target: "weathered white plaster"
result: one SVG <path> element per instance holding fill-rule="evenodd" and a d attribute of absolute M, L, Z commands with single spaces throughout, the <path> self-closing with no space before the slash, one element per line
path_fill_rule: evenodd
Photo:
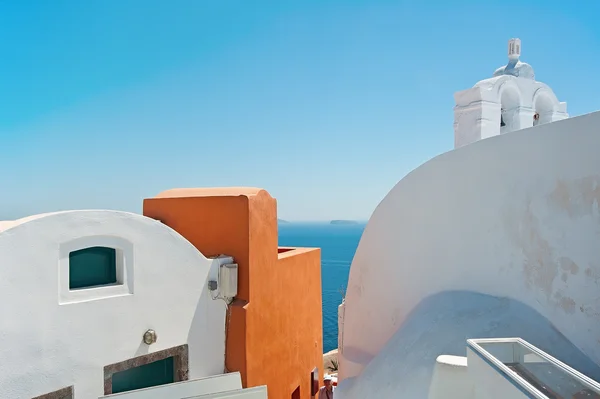
<path fill-rule="evenodd" d="M 158 221 L 130 213 L 110 211 L 71 211 L 36 216 L 9 223 L 4 222 L 0 235 L 0 330 L 2 341 L 0 348 L 0 385 L 6 398 L 29 398 L 74 385 L 76 398 L 88 399 L 103 395 L 103 366 L 184 344 L 189 344 L 189 377 L 196 378 L 223 373 L 224 368 L 225 302 L 211 300 L 207 285 L 208 274 L 215 276 L 219 261 L 206 258 L 181 235 Z M 123 271 L 121 287 L 125 287 L 125 292 L 108 292 L 106 287 L 79 290 L 77 297 L 65 292 L 65 261 L 68 251 L 88 245 L 107 245 L 123 250 Z M 150 347 L 142 342 L 142 336 L 147 329 L 154 329 L 158 335 L 158 341 Z"/>
<path fill-rule="evenodd" d="M 345 308 L 345 304 L 342 300 L 342 302 L 338 307 L 338 332 L 340 332 L 344 330 L 344 320 Z M 338 333 L 338 351 L 342 351 L 344 346 L 343 343 L 343 335 L 342 333 Z"/>
<path fill-rule="evenodd" d="M 470 338 L 488 338 L 518 336 L 537 345 L 563 361 L 595 379 L 600 379 L 600 368 L 566 338 L 542 315 L 530 307 L 513 299 L 466 291 L 441 291 L 422 300 L 411 310 L 399 328 L 376 356 L 370 357 L 355 347 L 346 345 L 340 360 L 341 370 L 345 375 L 349 365 L 355 367 L 360 359 L 366 366 L 357 377 L 344 379 L 338 387 L 338 396 L 342 399 L 358 399 L 366 397 L 374 390 L 381 398 L 401 396 L 416 398 L 427 397 L 438 355 L 442 354 L 465 356 L 465 339 Z"/>
<path fill-rule="evenodd" d="M 345 398 L 359 398 L 366 393 L 380 397 L 411 392 L 414 384 L 429 385 L 435 357 L 441 354 L 464 355 L 464 338 L 472 337 L 520 336 L 586 374 L 597 378 L 600 359 L 600 303 L 598 299 L 600 280 L 600 217 L 598 206 L 600 199 L 600 157 L 596 154 L 600 144 L 600 111 L 481 141 L 438 156 L 410 173 L 398 183 L 377 207 L 365 229 L 352 264 L 346 293 L 343 329 L 343 348 L 340 352 L 340 380 L 357 376 L 350 381 L 341 381 L 338 391 Z M 471 297 L 480 292 L 489 296 Z"/>
<path fill-rule="evenodd" d="M 454 123 L 455 141 L 455 148 L 483 139 L 541 124 L 547 123 L 568 118 L 565 102 L 559 102 L 550 87 L 543 83 L 536 81 L 533 69 L 530 65 L 519 61 L 521 43 L 519 39 L 510 39 L 509 44 L 509 61 L 507 65 L 497 69 L 491 78 L 480 81 L 472 88 L 455 93 Z M 501 127 L 501 118 L 505 125 Z M 533 117 L 538 114 L 537 120 Z"/>

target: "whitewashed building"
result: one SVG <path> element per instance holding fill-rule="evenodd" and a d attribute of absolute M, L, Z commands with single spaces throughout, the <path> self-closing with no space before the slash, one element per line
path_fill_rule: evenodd
<path fill-rule="evenodd" d="M 513 38 L 509 43 L 509 63 L 471 89 L 455 94 L 455 149 L 431 159 L 401 179 L 376 208 L 367 225 L 353 260 L 344 303 L 339 308 L 339 383 L 335 399 L 452 397 L 509 398 L 491 381 L 487 390 L 464 393 L 454 389 L 462 376 L 476 372 L 467 356 L 467 339 L 519 337 L 596 381 L 600 379 L 600 303 L 597 298 L 600 287 L 600 133 L 600 111 L 567 119 L 566 108 L 548 86 L 535 80 L 532 67 L 519 61 L 521 42 Z M 443 378 L 433 378 L 441 367 Z M 547 398 L 527 393 L 526 397 Z M 458 379 L 445 378 L 456 373 Z"/>
<path fill-rule="evenodd" d="M 248 398 L 266 398 L 266 386 L 243 390 L 239 373 L 224 375 L 226 300 L 235 294 L 235 274 L 225 276 L 224 265 L 233 270 L 234 260 L 226 255 L 209 260 L 182 236 L 159 221 L 136 214 L 112 211 L 68 211 L 41 215 L 8 222 L 0 222 L 0 332 L 1 336 L 0 355 L 2 397 L 14 399 L 39 398 L 52 399 L 113 397 L 127 399 L 181 398 L 204 394 L 209 398 L 243 397 Z M 221 281 L 224 276 L 231 284 Z"/>

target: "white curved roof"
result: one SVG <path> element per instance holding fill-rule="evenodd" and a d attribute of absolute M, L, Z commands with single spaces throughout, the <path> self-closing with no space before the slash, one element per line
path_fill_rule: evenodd
<path fill-rule="evenodd" d="M 533 309 L 549 320 L 564 336 L 600 365 L 600 349 L 597 344 L 599 304 L 596 300 L 598 287 L 593 276 L 600 276 L 600 248 L 593 243 L 599 232 L 594 194 L 600 162 L 595 151 L 599 145 L 600 112 L 529 128 L 521 134 L 499 135 L 441 155 L 425 163 L 402 179 L 378 205 L 365 228 L 350 269 L 341 337 L 340 375 L 343 379 L 358 376 L 376 356 L 392 356 L 384 347 L 397 331 L 433 332 L 444 336 L 451 334 L 447 329 L 404 325 L 418 305 L 430 296 L 449 291 L 468 291 L 517 300 Z M 432 338 L 428 350 L 447 355 L 445 347 Z M 400 343 L 408 354 L 415 341 L 405 340 Z"/>
<path fill-rule="evenodd" d="M 44 217 L 65 212 L 64 210 L 60 212 L 52 212 L 32 215 L 15 220 L 0 221 L 0 232 L 4 231 L 30 221 L 32 221 Z"/>
<path fill-rule="evenodd" d="M 19 219 L 13 220 L 8 220 L 0 221 L 0 233 L 7 230 L 21 225 L 36 220 L 47 217 L 70 213 L 85 213 L 90 212 L 105 213 L 109 215 L 115 214 L 120 215 L 131 215 L 132 217 L 147 218 L 144 216 L 129 212 L 118 211 L 108 210 L 68 210 L 66 211 L 50 212 L 32 215 L 24 217 Z M 148 218 L 146 219 L 153 220 Z"/>

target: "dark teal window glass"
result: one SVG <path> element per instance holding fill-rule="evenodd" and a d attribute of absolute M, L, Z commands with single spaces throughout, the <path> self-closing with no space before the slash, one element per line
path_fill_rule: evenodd
<path fill-rule="evenodd" d="M 102 285 L 115 284 L 117 281 L 116 264 L 116 250 L 112 248 L 102 247 L 91 247 L 69 253 L 69 285 L 70 289 L 75 289 Z"/>
<path fill-rule="evenodd" d="M 112 374 L 112 392 L 117 393 L 129 391 L 151 387 L 175 382 L 174 357 L 168 357 L 168 358 L 116 373 Z"/>

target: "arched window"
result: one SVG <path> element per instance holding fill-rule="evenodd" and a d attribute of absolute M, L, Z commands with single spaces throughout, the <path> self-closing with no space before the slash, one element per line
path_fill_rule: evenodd
<path fill-rule="evenodd" d="M 78 289 L 99 286 L 117 284 L 117 250 L 113 248 L 96 246 L 73 251 L 69 253 L 69 289 Z"/>
<path fill-rule="evenodd" d="M 99 235 L 97 236 L 83 236 L 60 244 L 59 255 L 59 281 L 58 288 L 59 304 L 72 304 L 80 302 L 133 294 L 134 290 L 134 270 L 133 243 L 120 237 Z"/>
<path fill-rule="evenodd" d="M 537 120 L 534 119 L 533 125 L 542 124 L 552 122 L 552 117 L 554 109 L 554 105 L 552 99 L 549 94 L 542 92 L 535 97 L 534 106 L 535 113 L 539 116 Z"/>
<path fill-rule="evenodd" d="M 518 115 L 520 103 L 520 95 L 518 89 L 509 85 L 501 90 L 500 107 L 500 132 L 501 134 L 520 129 L 520 125 Z"/>

